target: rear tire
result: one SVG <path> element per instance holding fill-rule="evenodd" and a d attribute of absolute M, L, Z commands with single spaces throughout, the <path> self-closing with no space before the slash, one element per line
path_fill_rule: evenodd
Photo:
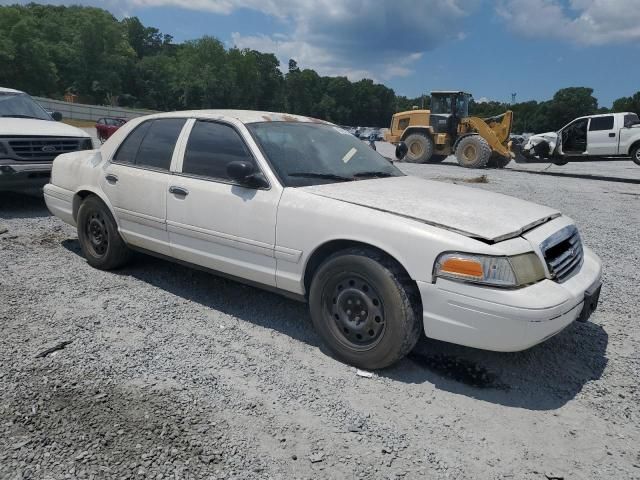
<path fill-rule="evenodd" d="M 634 162 L 635 163 L 640 166 L 640 145 L 636 146 L 631 150 L 631 157 Z"/>
<path fill-rule="evenodd" d="M 396 262 L 374 249 L 354 248 L 338 252 L 330 257 L 319 267 L 312 280 L 309 297 L 310 312 L 315 329 L 329 349 L 342 361 L 360 368 L 377 369 L 388 367 L 402 358 L 412 350 L 419 338 L 422 330 L 420 299 L 416 286 Z"/>
<path fill-rule="evenodd" d="M 408 135 L 404 141 L 407 146 L 408 150 L 407 154 L 404 159 L 405 162 L 414 163 L 428 163 L 432 157 L 434 149 L 434 143 L 431 137 L 426 133 L 418 132 Z"/>
<path fill-rule="evenodd" d="M 457 146 L 455 154 L 459 164 L 466 168 L 482 168 L 486 167 L 491 156 L 491 149 L 487 141 L 479 135 L 471 135 L 461 139 Z"/>
<path fill-rule="evenodd" d="M 98 197 L 90 195 L 82 203 L 77 214 L 77 229 L 80 246 L 87 261 L 92 267 L 103 270 L 110 270 L 118 268 L 127 263 L 131 256 L 131 252 L 119 234 L 116 223 L 107 207 Z"/>

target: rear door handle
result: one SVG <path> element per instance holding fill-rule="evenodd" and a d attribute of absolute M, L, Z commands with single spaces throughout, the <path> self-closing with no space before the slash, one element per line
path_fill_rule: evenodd
<path fill-rule="evenodd" d="M 172 186 L 168 189 L 170 193 L 178 196 L 187 196 L 189 192 L 185 189 L 181 187 Z"/>
<path fill-rule="evenodd" d="M 609 133 L 609 137 L 613 138 L 617 135 L 615 133 Z"/>
<path fill-rule="evenodd" d="M 118 178 L 116 175 L 112 174 L 107 174 L 105 177 L 105 178 L 110 184 L 114 184 L 118 182 Z"/>

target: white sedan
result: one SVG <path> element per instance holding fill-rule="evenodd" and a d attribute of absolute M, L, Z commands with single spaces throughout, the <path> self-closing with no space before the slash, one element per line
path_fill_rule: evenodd
<path fill-rule="evenodd" d="M 50 212 L 77 228 L 80 245 L 89 264 L 102 270 L 123 267 L 134 249 L 202 268 L 307 301 L 318 333 L 338 358 L 359 367 L 374 369 L 393 365 L 414 347 L 423 329 L 428 337 L 494 351 L 524 350 L 552 336 L 577 319 L 585 321 L 597 305 L 601 282 L 601 261 L 583 244 L 573 221 L 556 210 L 499 194 L 407 176 L 361 141 L 335 125 L 306 117 L 251 111 L 191 111 L 153 115 L 132 120 L 116 132 L 99 150 L 64 154 L 55 160 L 50 184 L 45 186 L 45 199 Z"/>

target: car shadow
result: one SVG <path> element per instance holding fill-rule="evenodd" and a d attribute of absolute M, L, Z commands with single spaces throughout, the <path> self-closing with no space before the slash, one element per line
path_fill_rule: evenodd
<path fill-rule="evenodd" d="M 398 382 L 409 384 L 429 383 L 442 390 L 502 405 L 533 410 L 551 410 L 559 408 L 575 397 L 587 383 L 601 378 L 607 364 L 606 351 L 609 337 L 602 327 L 594 323 L 574 323 L 561 333 L 539 345 L 523 352 L 513 353 L 490 352 L 441 342 L 423 337 L 408 357 L 392 367 L 376 372 L 379 376 Z M 182 298 L 246 321 L 276 331 L 320 349 L 330 355 L 314 331 L 306 305 L 279 295 L 191 268 L 137 253 L 131 265 L 114 273 L 133 277 Z M 64 248 L 81 256 L 78 239 L 69 239 L 62 242 Z"/>
<path fill-rule="evenodd" d="M 25 218 L 40 218 L 50 216 L 43 199 L 43 195 L 41 190 L 36 190 L 32 191 L 19 193 L 17 192 L 0 192 L 0 220 L 4 219 Z"/>

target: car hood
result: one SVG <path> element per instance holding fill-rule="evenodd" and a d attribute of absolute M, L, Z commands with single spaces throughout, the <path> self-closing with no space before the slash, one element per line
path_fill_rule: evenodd
<path fill-rule="evenodd" d="M 533 135 L 529 137 L 523 147 L 525 151 L 526 150 L 531 150 L 537 145 L 544 141 L 548 142 L 550 147 L 550 152 L 554 151 L 557 145 L 559 136 L 558 132 L 547 132 L 544 133 Z"/>
<path fill-rule="evenodd" d="M 0 117 L 0 136 L 43 136 L 66 137 L 90 137 L 87 133 L 77 128 L 60 122 L 34 119 L 17 118 L 7 117 Z"/>
<path fill-rule="evenodd" d="M 551 219 L 561 215 L 557 210 L 515 198 L 474 188 L 460 186 L 442 182 L 426 180 L 410 176 L 396 177 L 320 185 L 301 188 L 308 193 L 358 205 L 401 216 L 456 232 L 466 236 L 490 242 L 496 242 L 515 237 L 530 229 Z"/>

